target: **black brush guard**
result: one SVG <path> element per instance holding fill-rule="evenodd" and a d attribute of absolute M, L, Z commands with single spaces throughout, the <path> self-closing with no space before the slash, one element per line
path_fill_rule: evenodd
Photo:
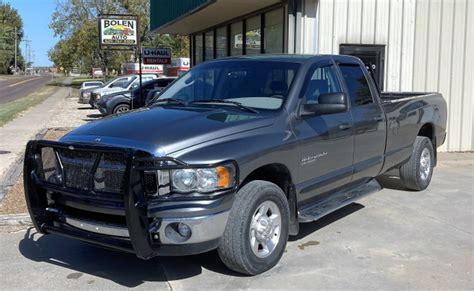
<path fill-rule="evenodd" d="M 55 233 L 99 245 L 123 251 L 134 253 L 140 258 L 147 259 L 157 255 L 171 255 L 180 251 L 174 246 L 160 246 L 156 236 L 152 237 L 153 227 L 159 227 L 160 221 L 156 218 L 151 222 L 147 215 L 147 198 L 143 192 L 142 171 L 160 168 L 172 168 L 178 166 L 185 166 L 186 164 L 171 158 L 160 158 L 144 157 L 142 152 L 131 149 L 95 145 L 75 144 L 68 144 L 50 141 L 30 141 L 27 146 L 24 165 L 24 184 L 27 206 L 34 225 L 39 233 Z M 44 175 L 41 153 L 43 148 L 52 148 L 55 152 L 60 151 L 96 153 L 100 155 L 107 153 L 118 154 L 124 157 L 125 165 L 121 195 L 107 193 L 99 193 L 91 189 L 87 190 L 67 187 L 64 174 L 61 182 L 55 184 L 41 179 L 40 175 Z M 75 201 L 81 205 L 98 208 L 92 210 L 98 212 L 124 216 L 129 234 L 128 238 L 110 236 L 86 231 L 62 223 L 50 209 L 48 203 L 48 193 L 58 193 L 66 197 L 70 203 Z M 94 176 L 93 170 L 97 170 L 98 162 L 95 160 L 89 176 Z M 40 166 L 43 173 L 39 172 Z"/>

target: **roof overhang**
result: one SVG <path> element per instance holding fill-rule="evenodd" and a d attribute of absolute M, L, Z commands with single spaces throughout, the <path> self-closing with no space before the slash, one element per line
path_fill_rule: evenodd
<path fill-rule="evenodd" d="M 157 22 L 151 19 L 151 28 L 152 32 L 159 33 L 187 35 L 196 32 L 201 31 L 227 21 L 256 11 L 282 2 L 282 0 L 213 0 L 201 1 L 193 7 L 189 7 L 189 10 L 176 12 L 176 7 L 172 7 L 174 3 L 182 1 L 169 0 L 169 6 L 159 7 L 164 1 L 160 1 L 155 5 L 151 5 L 150 18 L 157 17 L 158 13 L 172 13 L 177 14 L 170 17 L 166 17 L 170 20 L 164 24 L 152 25 Z M 169 9 L 172 11 L 165 11 Z"/>

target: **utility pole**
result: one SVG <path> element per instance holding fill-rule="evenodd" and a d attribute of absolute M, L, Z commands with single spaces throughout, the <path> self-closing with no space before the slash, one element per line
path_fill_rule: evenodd
<path fill-rule="evenodd" d="M 14 28 L 15 46 L 14 44 L 15 48 L 14 65 L 14 74 L 18 73 L 17 72 L 17 27 Z"/>
<path fill-rule="evenodd" d="M 25 73 L 24 71 L 25 75 L 26 75 L 29 59 L 29 54 L 30 56 L 29 50 L 30 48 L 29 44 L 31 41 L 27 39 L 22 40 L 25 42 Z"/>

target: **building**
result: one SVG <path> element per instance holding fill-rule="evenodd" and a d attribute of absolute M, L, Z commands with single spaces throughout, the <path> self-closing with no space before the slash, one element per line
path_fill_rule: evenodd
<path fill-rule="evenodd" d="M 474 151 L 474 85 L 474 1 L 470 0 L 261 0 L 150 0 L 151 30 L 160 33 L 189 35 L 191 43 L 191 61 L 193 65 L 211 59 L 244 54 L 285 53 L 324 54 L 350 54 L 358 56 L 373 67 L 380 86 L 385 91 L 437 91 L 443 93 L 448 105 L 448 138 L 441 151 Z"/>

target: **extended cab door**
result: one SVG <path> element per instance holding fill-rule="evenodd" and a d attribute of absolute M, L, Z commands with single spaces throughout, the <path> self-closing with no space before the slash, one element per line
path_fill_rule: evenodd
<path fill-rule="evenodd" d="M 299 141 L 299 182 L 296 186 L 299 194 L 298 202 L 299 206 L 303 206 L 321 198 L 320 194 L 333 190 L 350 182 L 352 175 L 353 145 L 352 123 L 349 110 L 338 113 L 318 115 L 301 116 L 294 129 Z M 338 76 L 336 67 L 332 60 L 317 61 L 309 71 L 301 92 L 302 104 L 318 103 L 320 94 L 343 92 Z"/>
<path fill-rule="evenodd" d="M 381 106 L 376 87 L 368 73 L 361 63 L 355 61 L 351 61 L 337 63 L 346 87 L 346 91 L 350 97 L 351 107 L 351 112 L 354 129 L 354 157 L 353 162 L 354 166 L 353 181 L 371 178 L 378 175 L 383 165 L 386 140 L 386 120 L 384 112 Z"/>

